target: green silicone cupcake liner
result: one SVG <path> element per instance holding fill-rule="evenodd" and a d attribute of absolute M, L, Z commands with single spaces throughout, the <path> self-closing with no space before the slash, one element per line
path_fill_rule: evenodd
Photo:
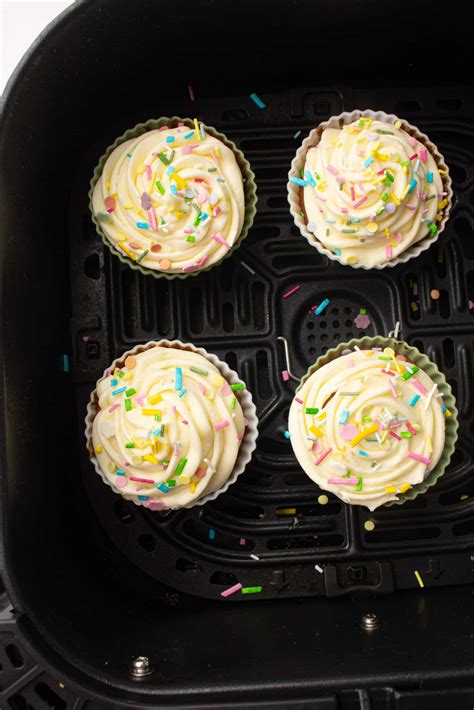
<path fill-rule="evenodd" d="M 240 235 L 229 251 L 219 260 L 201 269 L 195 271 L 172 273 L 151 269 L 140 265 L 119 251 L 103 232 L 99 221 L 95 216 L 92 202 L 93 192 L 96 184 L 102 174 L 106 161 L 115 148 L 126 141 L 138 137 L 151 130 L 159 129 L 164 126 L 175 127 L 180 123 L 193 128 L 194 124 L 191 119 L 174 116 L 151 119 L 128 130 L 115 140 L 113 144 L 109 146 L 101 157 L 90 182 L 89 199 L 89 205 L 97 233 L 106 247 L 123 263 L 135 270 L 145 275 L 150 275 L 156 278 L 175 279 L 183 279 L 201 274 L 219 265 L 236 251 L 252 226 L 256 212 L 257 194 L 255 176 L 249 164 L 242 151 L 223 134 L 204 124 L 205 131 L 210 135 L 221 141 L 232 150 L 242 173 L 245 205 L 244 221 Z"/>
<path fill-rule="evenodd" d="M 309 377 L 320 368 L 342 355 L 345 349 L 353 350 L 356 345 L 362 350 L 390 347 L 398 354 L 403 355 L 410 361 L 426 373 L 436 384 L 443 397 L 443 402 L 451 413 L 451 417 L 445 417 L 445 443 L 443 452 L 438 463 L 425 480 L 414 486 L 406 492 L 399 494 L 397 499 L 386 503 L 385 506 L 400 505 L 409 500 L 413 500 L 419 495 L 425 493 L 430 487 L 434 486 L 444 473 L 453 454 L 458 436 L 458 413 L 454 396 L 451 388 L 444 375 L 430 359 L 415 347 L 411 346 L 404 342 L 380 336 L 352 339 L 346 343 L 341 343 L 336 347 L 329 350 L 323 355 L 319 357 L 302 378 L 296 390 L 297 393 Z"/>

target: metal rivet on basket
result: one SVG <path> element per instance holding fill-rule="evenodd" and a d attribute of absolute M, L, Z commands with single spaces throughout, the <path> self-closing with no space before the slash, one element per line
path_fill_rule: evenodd
<path fill-rule="evenodd" d="M 138 679 L 148 676 L 154 672 L 154 668 L 151 664 L 149 658 L 145 656 L 139 656 L 131 660 L 129 667 L 129 672 L 132 677 Z"/>
<path fill-rule="evenodd" d="M 368 613 L 362 617 L 360 624 L 362 629 L 366 631 L 373 631 L 379 629 L 381 625 L 380 621 L 376 614 L 372 613 Z"/>

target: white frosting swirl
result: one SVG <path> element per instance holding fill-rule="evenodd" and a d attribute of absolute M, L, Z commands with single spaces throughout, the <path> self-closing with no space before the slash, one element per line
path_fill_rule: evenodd
<path fill-rule="evenodd" d="M 297 393 L 292 403 L 289 416 L 289 430 L 293 449 L 300 464 L 308 475 L 324 490 L 331 492 L 347 503 L 363 505 L 373 510 L 424 480 L 438 462 L 444 447 L 445 427 L 442 405 L 436 386 L 428 375 L 411 364 L 400 359 L 390 347 L 382 351 L 355 351 L 339 357 L 323 366 L 311 375 Z"/>
<path fill-rule="evenodd" d="M 242 174 L 232 150 L 219 140 L 205 133 L 202 125 L 197 129 L 184 126 L 162 130 L 152 130 L 119 145 L 108 158 L 93 193 L 93 209 L 104 233 L 111 242 L 130 258 L 145 267 L 170 273 L 196 271 L 212 264 L 223 258 L 240 236 L 244 220 L 244 198 Z"/>
<path fill-rule="evenodd" d="M 303 196 L 309 229 L 326 248 L 339 255 L 348 264 L 361 264 L 370 268 L 394 259 L 410 246 L 429 235 L 435 236 L 444 209 L 448 203 L 437 164 L 426 146 L 411 136 L 397 124 L 362 118 L 341 128 L 326 128 L 323 132 L 319 144 L 309 149 L 306 156 L 304 178 L 289 178 L 294 182 L 304 185 Z"/>
<path fill-rule="evenodd" d="M 244 384 L 229 385 L 211 362 L 198 353 L 178 348 L 155 346 L 125 359 L 125 367 L 102 378 L 97 385 L 98 411 L 93 422 L 92 441 L 101 471 L 115 490 L 123 495 L 143 501 L 143 505 L 155 510 L 181 507 L 222 487 L 233 471 L 245 428 L 244 415 L 237 397 Z"/>

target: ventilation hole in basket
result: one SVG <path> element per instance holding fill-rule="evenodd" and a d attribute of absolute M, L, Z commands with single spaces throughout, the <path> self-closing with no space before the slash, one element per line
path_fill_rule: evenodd
<path fill-rule="evenodd" d="M 354 334 L 352 332 L 348 332 L 346 335 L 346 339 L 349 341 L 350 340 L 354 337 Z"/>
<path fill-rule="evenodd" d="M 316 340 L 316 336 L 313 334 L 309 334 L 307 338 L 307 341 L 311 343 L 315 341 Z"/>
<path fill-rule="evenodd" d="M 331 110 L 331 104 L 327 101 L 321 100 L 313 103 L 313 110 L 314 114 L 320 116 L 329 114 Z"/>
<path fill-rule="evenodd" d="M 328 340 L 329 336 L 327 333 L 322 333 L 320 336 L 321 343 L 322 342 L 324 342 Z"/>
<path fill-rule="evenodd" d="M 406 501 L 403 505 L 405 510 L 424 510 L 427 506 L 428 503 L 426 497 L 419 496 L 417 499 L 410 501 Z M 386 508 L 387 512 L 390 509 Z M 393 507 L 392 510 L 393 513 Z"/>
<path fill-rule="evenodd" d="M 318 534 L 320 535 L 308 536 L 300 536 L 271 538 L 267 542 L 267 548 L 270 550 L 280 550 L 303 549 L 328 546 L 333 547 L 339 546 L 343 544 L 344 540 L 343 536 L 338 534 L 326 535 Z"/>
<path fill-rule="evenodd" d="M 285 476 L 284 481 L 285 485 L 292 487 L 293 486 L 297 487 L 301 486 L 305 486 L 314 485 L 314 482 L 307 475 L 300 473 L 294 474 L 289 474 Z"/>
<path fill-rule="evenodd" d="M 273 483 L 273 479 L 272 475 L 261 471 L 250 470 L 246 471 L 243 477 L 244 482 L 248 485 L 253 486 L 260 488 L 266 488 L 271 487 Z"/>
<path fill-rule="evenodd" d="M 335 316 L 337 316 L 339 313 L 339 309 L 337 307 L 333 307 L 331 310 L 331 314 Z"/>
<path fill-rule="evenodd" d="M 306 323 L 308 329 L 310 330 L 314 329 L 315 325 L 313 321 L 310 321 Z"/>
<path fill-rule="evenodd" d="M 223 328 L 225 332 L 233 332 L 235 326 L 234 315 L 234 311 L 233 304 L 229 302 L 225 302 L 222 307 L 222 320 Z"/>
<path fill-rule="evenodd" d="M 210 583 L 215 585 L 230 586 L 235 585 L 238 581 L 236 576 L 232 573 L 225 572 L 221 571 L 216 571 L 211 575 L 210 579 Z"/>
<path fill-rule="evenodd" d="M 327 322 L 323 320 L 319 321 L 319 327 L 322 329 L 326 329 L 327 327 Z"/>
<path fill-rule="evenodd" d="M 281 197 L 277 195 L 272 196 L 267 199 L 267 205 L 272 209 L 283 209 L 284 207 L 288 207 L 288 201 L 285 197 Z"/>
<path fill-rule="evenodd" d="M 274 429 L 272 438 L 264 436 L 259 437 L 259 446 L 261 451 L 273 455 L 288 455 L 288 441 L 283 436 L 284 432 L 287 428 L 287 422 L 283 426 Z"/>
<path fill-rule="evenodd" d="M 375 529 L 373 532 L 367 533 L 364 536 L 367 543 L 382 543 L 412 541 L 434 539 L 441 537 L 441 530 L 437 527 L 417 527 L 419 528 L 381 530 Z"/>
<path fill-rule="evenodd" d="M 257 383 L 258 393 L 261 398 L 266 400 L 271 398 L 272 392 L 269 375 L 269 365 L 267 352 L 263 350 L 259 350 L 256 354 Z"/>
<path fill-rule="evenodd" d="M 18 647 L 14 644 L 10 644 L 5 647 L 5 652 L 11 664 L 14 668 L 19 669 L 24 666 L 24 660 L 22 655 Z"/>
<path fill-rule="evenodd" d="M 474 259 L 474 231 L 468 219 L 464 217 L 457 217 L 453 222 L 453 226 L 456 233 L 459 236 L 462 249 L 466 258 L 470 259 Z"/>
<path fill-rule="evenodd" d="M 447 319 L 451 315 L 449 294 L 447 290 L 443 289 L 444 290 L 440 290 L 440 295 L 438 303 L 439 303 L 439 313 L 443 319 Z"/>
<path fill-rule="evenodd" d="M 474 517 L 472 519 L 453 525 L 452 531 L 454 535 L 459 536 L 468 535 L 472 535 L 474 532 Z"/>
<path fill-rule="evenodd" d="M 8 700 L 8 703 L 12 710 L 36 710 L 24 697 L 21 693 L 17 693 Z"/>
<path fill-rule="evenodd" d="M 292 271 L 299 267 L 305 267 L 307 268 L 320 266 L 323 260 L 322 256 L 314 249 L 311 253 L 303 255 L 292 255 L 290 260 L 288 256 L 277 256 L 272 259 L 273 267 L 278 270 L 286 270 L 290 268 Z"/>
<path fill-rule="evenodd" d="M 462 466 L 464 462 L 465 458 L 464 453 L 460 448 L 456 448 L 452 455 L 450 465 L 452 468 L 456 468 Z"/>
<path fill-rule="evenodd" d="M 202 568 L 200 565 L 193 561 L 188 560 L 184 558 L 178 558 L 176 562 L 176 569 L 181 572 L 188 574 L 193 574 L 197 572 L 202 572 Z"/>
<path fill-rule="evenodd" d="M 203 521 L 198 521 L 192 518 L 188 518 L 184 520 L 182 527 L 182 532 L 187 536 L 203 544 L 209 545 L 216 548 L 231 550 L 235 550 L 239 549 L 239 538 L 226 533 L 220 530 L 215 530 L 212 525 L 205 524 Z"/>
<path fill-rule="evenodd" d="M 340 324 L 341 323 L 337 320 L 335 320 L 332 322 L 332 326 L 335 328 L 339 328 Z"/>
<path fill-rule="evenodd" d="M 463 100 L 458 98 L 448 98 L 446 99 L 438 99 L 436 102 L 437 106 L 443 109 L 450 110 L 450 111 L 459 110 L 463 104 Z"/>
<path fill-rule="evenodd" d="M 254 171 L 256 178 L 257 183 L 264 180 L 274 180 L 287 181 L 288 171 L 288 166 L 284 165 L 282 166 L 278 166 L 274 166 L 264 167 L 254 167 Z"/>
<path fill-rule="evenodd" d="M 395 108 L 395 113 L 399 113 L 402 114 L 406 112 L 417 112 L 421 110 L 421 106 L 419 102 L 415 100 L 401 100 L 396 103 Z"/>
<path fill-rule="evenodd" d="M 265 518 L 265 512 L 263 508 L 258 506 L 247 503 L 230 496 L 222 496 L 212 503 L 212 507 L 214 507 L 227 515 L 237 518 L 248 520 L 259 520 Z"/>
<path fill-rule="evenodd" d="M 256 241 L 263 241 L 267 239 L 275 239 L 279 237 L 280 233 L 280 229 L 276 226 L 270 225 L 265 225 L 261 226 L 256 226 L 252 227 L 248 235 Z"/>
<path fill-rule="evenodd" d="M 435 248 L 431 249 L 432 257 L 435 271 L 437 275 L 440 279 L 444 279 L 447 273 L 447 269 L 445 255 L 443 247 L 439 243 Z"/>
<path fill-rule="evenodd" d="M 456 399 L 458 395 L 458 388 L 457 381 L 453 379 L 447 379 L 448 384 L 451 386 L 454 398 Z"/>
<path fill-rule="evenodd" d="M 224 357 L 225 361 L 232 370 L 236 371 L 237 369 L 237 357 L 235 353 L 236 352 L 230 351 L 226 353 Z"/>
<path fill-rule="evenodd" d="M 265 326 L 265 322 L 266 318 L 265 313 L 265 286 L 260 282 L 256 282 L 252 284 L 251 292 L 253 316 L 254 326 L 256 330 L 262 330 Z"/>
<path fill-rule="evenodd" d="M 334 333 L 333 338 L 335 342 L 339 342 L 341 338 L 341 337 L 340 333 Z"/>
<path fill-rule="evenodd" d="M 439 501 L 440 505 L 445 505 L 447 506 L 465 503 L 467 499 L 474 499 L 474 480 L 472 479 L 454 491 L 450 491 L 442 494 L 439 497 Z"/>
<path fill-rule="evenodd" d="M 129 268 L 123 268 L 121 275 L 121 289 L 123 316 L 123 325 L 125 337 L 132 339 L 136 336 L 136 325 L 137 321 L 136 314 L 138 311 L 139 303 L 137 283 L 137 274 Z"/>
<path fill-rule="evenodd" d="M 90 254 L 84 261 L 84 272 L 88 278 L 96 280 L 100 278 L 100 260 L 98 254 Z"/>
<path fill-rule="evenodd" d="M 203 314 L 204 313 L 201 289 L 194 288 L 190 290 L 188 297 L 188 309 L 191 332 L 198 334 L 202 333 L 204 327 Z"/>
<path fill-rule="evenodd" d="M 154 551 L 156 547 L 156 539 L 152 535 L 148 534 L 141 534 L 137 540 L 140 546 L 145 550 L 150 553 Z"/>
<path fill-rule="evenodd" d="M 316 353 L 317 352 L 315 348 L 314 347 L 310 347 L 308 352 L 309 352 L 310 355 L 314 356 Z"/>
<path fill-rule="evenodd" d="M 352 311 L 350 307 L 346 306 L 344 309 L 344 313 L 347 315 L 350 315 Z"/>
<path fill-rule="evenodd" d="M 420 320 L 420 311 L 419 294 L 418 281 L 416 275 L 412 274 L 408 274 L 405 278 L 405 287 L 407 291 L 409 304 L 409 309 L 410 315 L 413 320 Z"/>
<path fill-rule="evenodd" d="M 322 354 L 325 354 L 327 352 L 328 348 L 328 346 L 323 346 L 321 350 L 322 350 Z"/>
<path fill-rule="evenodd" d="M 261 139 L 246 139 L 242 140 L 240 146 L 243 152 L 247 151 L 256 150 L 272 151 L 275 150 L 290 150 L 294 153 L 295 146 L 294 139 L 290 137 L 270 137 L 263 135 Z M 285 201 L 287 205 L 286 198 Z"/>
<path fill-rule="evenodd" d="M 156 331 L 162 336 L 170 334 L 174 321 L 171 310 L 170 297 L 170 288 L 168 282 L 164 279 L 154 279 L 154 298 L 153 298 L 156 315 Z M 149 280 L 144 280 L 144 282 L 149 283 Z M 153 292 L 150 287 L 150 292 Z"/>
<path fill-rule="evenodd" d="M 244 109 L 227 109 L 221 113 L 221 120 L 226 121 L 240 121 L 247 120 L 250 114 Z"/>
<path fill-rule="evenodd" d="M 345 322 L 345 326 L 349 328 L 351 328 L 353 324 L 353 323 L 354 322 L 349 319 L 348 318 Z"/>
<path fill-rule="evenodd" d="M 315 502 L 314 504 L 297 504 L 297 505 L 289 503 L 283 507 L 276 508 L 275 513 L 278 518 L 299 516 L 304 517 L 325 516 L 336 515 L 340 513 L 342 507 L 340 503 L 331 501 L 331 502 L 324 506 L 322 506 Z"/>
<path fill-rule="evenodd" d="M 66 710 L 67 704 L 65 700 L 59 696 L 56 692 L 43 682 L 38 682 L 34 687 L 35 691 L 38 696 L 46 705 L 54 710 Z"/>
<path fill-rule="evenodd" d="M 443 339 L 443 358 L 445 367 L 450 368 L 454 367 L 455 363 L 454 344 L 453 340 L 449 338 Z"/>
<path fill-rule="evenodd" d="M 450 163 L 450 174 L 453 181 L 456 185 L 463 184 L 466 180 L 468 176 L 467 172 L 465 168 L 459 165 Z"/>
<path fill-rule="evenodd" d="M 121 523 L 128 524 L 132 522 L 134 518 L 130 504 L 122 499 L 118 499 L 114 504 L 114 511 L 117 517 Z"/>
<path fill-rule="evenodd" d="M 152 289 L 147 288 L 148 281 L 145 279 L 140 279 L 139 283 L 140 322 L 142 328 L 145 332 L 149 332 L 153 330 L 154 326 L 154 307 L 155 303 L 154 294 Z"/>

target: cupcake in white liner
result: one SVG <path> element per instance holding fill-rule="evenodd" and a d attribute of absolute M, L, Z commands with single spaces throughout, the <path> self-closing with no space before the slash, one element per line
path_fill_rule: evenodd
<path fill-rule="evenodd" d="M 453 196 L 449 171 L 442 155 L 428 137 L 406 121 L 380 111 L 355 111 L 342 113 L 322 123 L 307 136 L 293 159 L 289 175 L 288 192 L 291 213 L 297 226 L 310 245 L 333 260 L 361 269 L 380 269 L 406 262 L 431 246 L 443 230 L 449 215 Z"/>
<path fill-rule="evenodd" d="M 124 498 L 152 510 L 188 508 L 208 502 L 227 489 L 245 469 L 256 446 L 258 420 L 251 394 L 235 372 L 225 363 L 203 349 L 177 341 L 162 340 L 137 346 L 116 359 L 98 382 L 87 408 L 85 436 L 90 457 L 96 471 L 107 485 Z"/>
<path fill-rule="evenodd" d="M 308 369 L 296 391 L 289 413 L 289 429 L 292 448 L 303 470 L 321 489 L 332 493 L 348 504 L 365 506 L 371 511 L 383 505 L 401 504 L 427 491 L 444 474 L 455 448 L 458 426 L 457 408 L 451 388 L 435 364 L 414 347 L 400 341 L 377 336 L 351 340 L 329 350 Z"/>

